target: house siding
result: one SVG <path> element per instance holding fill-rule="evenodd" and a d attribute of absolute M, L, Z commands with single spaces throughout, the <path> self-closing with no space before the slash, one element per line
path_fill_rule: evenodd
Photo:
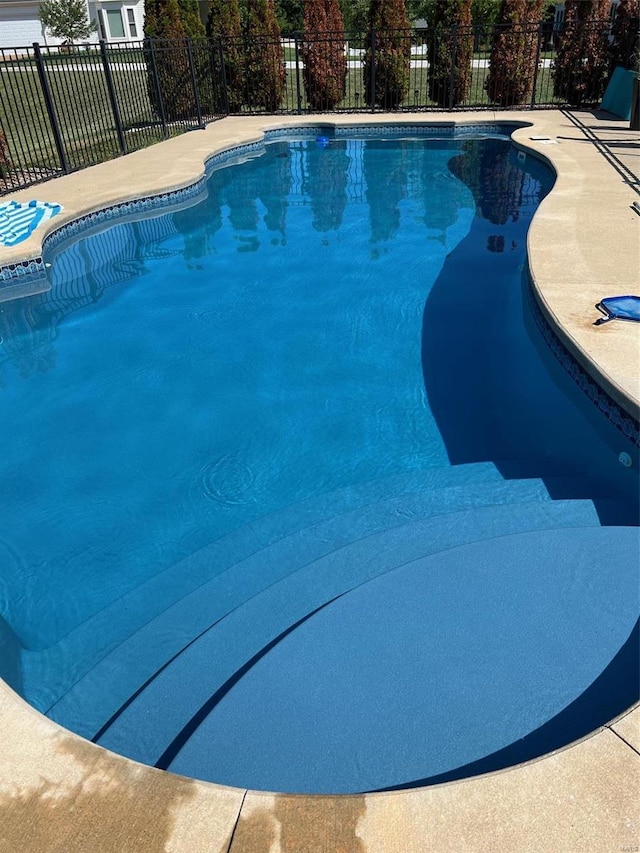
<path fill-rule="evenodd" d="M 35 41 L 45 44 L 58 44 L 59 40 L 46 35 L 38 16 L 38 4 L 30 3 L 22 3 L 12 4 L 0 3 L 0 48 L 11 48 L 19 46 L 29 46 Z"/>
<path fill-rule="evenodd" d="M 59 45 L 62 40 L 53 37 L 42 25 L 39 19 L 39 2 L 28 0 L 24 2 L 10 2 L 0 0 L 0 49 L 10 49 L 30 46 L 35 42 L 45 45 Z M 102 2 L 88 2 L 88 15 L 90 20 L 96 20 L 98 9 L 133 9 L 138 40 L 143 37 L 144 15 L 144 0 L 102 0 Z M 100 36 L 95 33 L 83 42 L 96 43 Z M 118 40 L 107 37 L 108 42 Z M 127 27 L 125 11 L 125 28 Z M 131 37 L 127 34 L 126 39 Z"/>

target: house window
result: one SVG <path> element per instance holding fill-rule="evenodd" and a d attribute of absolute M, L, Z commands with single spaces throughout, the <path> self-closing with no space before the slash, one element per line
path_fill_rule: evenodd
<path fill-rule="evenodd" d="M 120 9 L 107 9 L 106 12 L 108 27 L 111 38 L 116 39 L 124 39 L 125 37 L 124 25 L 122 15 Z"/>
<path fill-rule="evenodd" d="M 137 38 L 137 29 L 134 10 L 133 8 L 127 8 L 126 11 L 130 37 L 134 39 Z"/>

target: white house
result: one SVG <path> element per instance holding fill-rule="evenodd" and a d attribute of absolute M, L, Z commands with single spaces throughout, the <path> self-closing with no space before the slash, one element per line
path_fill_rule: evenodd
<path fill-rule="evenodd" d="M 98 29 L 87 41 L 95 42 L 102 38 L 109 42 L 128 41 L 137 40 L 143 38 L 144 0 L 88 0 L 87 4 L 88 18 L 97 23 Z M 49 34 L 39 20 L 39 0 L 0 0 L 0 49 L 6 49 L 30 46 L 34 41 L 44 45 L 58 45 L 60 41 Z"/>

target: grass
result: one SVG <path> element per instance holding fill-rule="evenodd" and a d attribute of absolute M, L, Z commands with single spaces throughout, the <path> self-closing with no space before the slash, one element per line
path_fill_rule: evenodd
<path fill-rule="evenodd" d="M 122 152 L 105 79 L 95 53 L 86 50 L 83 54 L 66 54 L 51 61 L 47 75 L 55 111 L 62 130 L 62 137 L 70 168 L 78 168 L 118 156 Z M 14 166 L 20 169 L 59 169 L 61 165 L 57 154 L 55 138 L 36 68 L 32 61 L 0 63 L 0 126 L 5 132 Z M 112 75 L 128 150 L 137 150 L 163 138 L 162 128 L 149 100 L 147 74 L 140 51 L 111 51 Z M 428 98 L 427 81 L 428 69 L 413 67 L 408 94 L 400 109 L 428 109 L 437 106 Z M 336 111 L 366 109 L 362 67 L 348 69 L 345 96 Z M 281 110 L 291 112 L 308 110 L 302 75 L 297 75 L 295 69 L 288 69 L 286 80 L 286 90 Z M 484 85 L 488 69 L 473 68 L 470 95 L 466 102 L 457 106 L 471 108 L 489 106 Z M 554 95 L 551 69 L 540 69 L 536 90 L 535 104 L 560 104 Z M 182 126 L 175 124 L 170 131 L 172 135 L 195 125 L 186 121 Z M 122 68 L 123 59 L 135 61 L 139 68 Z M 83 57 L 88 67 L 78 63 L 79 56 Z"/>
<path fill-rule="evenodd" d="M 102 55 L 98 47 L 92 46 L 74 49 L 70 51 L 54 51 L 50 52 L 43 48 L 41 55 L 43 63 L 50 67 L 57 66 L 64 66 L 68 64 L 79 65 L 102 65 Z M 144 61 L 141 48 L 121 48 L 116 45 L 109 45 L 107 51 L 108 57 L 111 63 L 139 63 Z M 35 62 L 34 57 L 24 55 L 2 60 L 0 67 L 4 68 L 11 67 L 26 68 L 33 67 Z"/>
<path fill-rule="evenodd" d="M 121 152 L 117 129 L 104 76 L 100 70 L 80 70 L 76 68 L 62 73 L 53 72 L 48 75 L 54 109 L 62 131 L 62 137 L 70 168 L 78 168 L 118 156 Z M 32 67 L 14 68 L 9 71 L 3 67 L 0 71 L 0 125 L 4 130 L 14 164 L 25 169 L 60 167 L 53 128 L 46 106 L 37 71 Z M 112 75 L 128 150 L 135 150 L 163 138 L 162 130 L 154 113 L 147 92 L 146 70 L 113 70 Z"/>

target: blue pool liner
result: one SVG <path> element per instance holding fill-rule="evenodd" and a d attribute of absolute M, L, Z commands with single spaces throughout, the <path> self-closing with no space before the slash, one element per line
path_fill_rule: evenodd
<path fill-rule="evenodd" d="M 13 201 L 0 205 L 0 245 L 10 247 L 18 244 L 28 238 L 38 225 L 56 215 L 62 210 L 61 204 L 32 200 L 26 203 Z"/>
<path fill-rule="evenodd" d="M 594 325 L 600 325 L 614 319 L 620 319 L 636 321 L 640 321 L 640 296 L 632 295 L 620 296 L 604 298 L 594 306 L 602 312 L 604 316 L 595 321 Z"/>

